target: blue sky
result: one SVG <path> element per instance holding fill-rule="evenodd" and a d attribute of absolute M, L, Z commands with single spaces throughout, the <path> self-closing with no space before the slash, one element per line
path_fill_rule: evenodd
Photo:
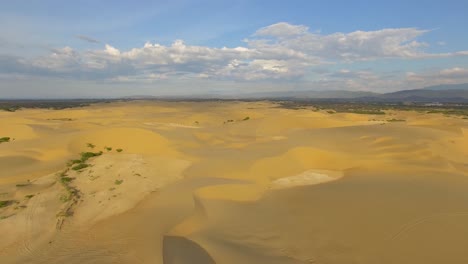
<path fill-rule="evenodd" d="M 468 1 L 244 1 L 178 1 L 64 1 L 31 0 L 27 1 L 3 1 L 0 6 L 0 98 L 39 97 L 114 97 L 138 94 L 165 95 L 193 95 L 209 93 L 241 94 L 260 91 L 304 89 L 317 90 L 367 90 L 379 92 L 421 87 L 434 84 L 468 82 L 468 36 L 466 29 L 468 22 Z"/>

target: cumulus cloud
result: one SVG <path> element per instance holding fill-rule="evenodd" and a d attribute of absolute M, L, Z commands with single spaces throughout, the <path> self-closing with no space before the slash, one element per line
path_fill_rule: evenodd
<path fill-rule="evenodd" d="M 323 60 L 343 60 L 347 61 L 366 60 L 386 58 L 419 58 L 427 56 L 422 49 L 428 45 L 415 39 L 428 31 L 412 28 L 385 29 L 374 31 L 357 31 L 349 33 L 336 33 L 328 35 L 323 35 L 315 33 L 310 33 L 306 27 L 286 24 L 292 27 L 289 31 L 283 22 L 259 30 L 253 36 L 272 37 L 274 39 L 255 41 L 246 40 L 252 48 L 266 48 L 280 50 L 292 50 L 313 57 L 321 58 Z"/>
<path fill-rule="evenodd" d="M 314 66 L 318 69 L 328 64 L 345 63 L 367 60 L 376 60 L 385 58 L 416 59 L 432 57 L 467 56 L 468 51 L 439 54 L 428 53 L 424 51 L 428 44 L 418 41 L 418 37 L 429 31 L 415 28 L 407 28 L 385 29 L 373 31 L 358 31 L 347 33 L 337 33 L 325 35 L 315 32 L 310 32 L 308 27 L 281 22 L 257 30 L 250 38 L 245 40 L 245 46 L 217 48 L 213 47 L 189 45 L 178 39 L 169 45 L 148 42 L 141 47 L 123 50 L 107 44 L 101 49 L 79 51 L 69 47 L 51 50 L 48 55 L 34 58 L 6 57 L 0 58 L 0 68 L 16 74 L 39 74 L 71 78 L 122 81 L 140 80 L 151 81 L 174 78 L 191 78 L 225 80 L 241 80 L 248 81 L 259 80 L 300 79 L 312 71 Z M 344 71 L 321 75 L 321 78 L 337 80 L 355 78 L 362 80 L 377 79 L 371 72 L 348 72 Z M 94 43 L 98 41 L 85 36 L 76 37 Z M 440 76 L 449 74 L 440 72 Z"/>

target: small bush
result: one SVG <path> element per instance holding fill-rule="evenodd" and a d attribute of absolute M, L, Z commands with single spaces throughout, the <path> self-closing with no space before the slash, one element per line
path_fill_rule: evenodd
<path fill-rule="evenodd" d="M 87 147 L 91 148 L 91 149 L 95 148 L 95 145 L 91 143 L 87 143 Z"/>
<path fill-rule="evenodd" d="M 119 148 L 115 150 L 118 152 L 122 152 L 124 150 L 120 148 Z"/>
<path fill-rule="evenodd" d="M 0 139 L 0 143 L 9 142 L 11 138 L 9 137 L 1 137 Z"/>
<path fill-rule="evenodd" d="M 247 117 L 244 118 L 243 121 L 246 121 L 250 119 L 251 118 L 247 116 Z"/>
<path fill-rule="evenodd" d="M 118 185 L 122 184 L 123 182 L 123 180 L 115 180 L 115 184 Z"/>
<path fill-rule="evenodd" d="M 26 183 L 22 184 L 16 184 L 16 187 L 25 187 L 30 185 L 30 183 Z"/>
<path fill-rule="evenodd" d="M 112 149 L 112 147 L 106 147 L 105 148 L 107 151 L 111 151 Z"/>
<path fill-rule="evenodd" d="M 26 195 L 25 198 L 30 199 L 34 197 L 36 195 L 31 194 L 30 195 Z"/>

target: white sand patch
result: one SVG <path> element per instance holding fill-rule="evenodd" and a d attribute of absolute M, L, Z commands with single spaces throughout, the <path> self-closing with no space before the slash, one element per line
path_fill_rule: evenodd
<path fill-rule="evenodd" d="M 281 189 L 294 187 L 298 186 L 313 185 L 327 182 L 339 179 L 343 176 L 343 173 L 338 171 L 309 170 L 301 173 L 297 175 L 287 177 L 276 180 L 271 183 L 271 189 Z"/>

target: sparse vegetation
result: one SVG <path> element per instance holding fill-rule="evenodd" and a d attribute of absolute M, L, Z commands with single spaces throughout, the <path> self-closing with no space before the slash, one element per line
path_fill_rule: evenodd
<path fill-rule="evenodd" d="M 34 197 L 36 195 L 32 194 L 28 194 L 30 195 L 25 195 L 25 198 L 30 199 Z"/>
<path fill-rule="evenodd" d="M 107 147 L 106 145 L 105 150 L 108 151 L 112 151 L 112 147 Z"/>
<path fill-rule="evenodd" d="M 95 145 L 91 143 L 87 143 L 87 147 L 92 149 L 95 148 Z"/>
<path fill-rule="evenodd" d="M 414 103 L 410 104 L 404 103 L 368 102 L 343 101 L 323 100 L 311 100 L 309 101 L 284 101 L 278 102 L 279 107 L 290 109 L 309 109 L 312 111 L 326 110 L 324 111 L 334 111 L 338 113 L 350 113 L 376 115 L 386 115 L 385 110 L 408 111 L 414 111 L 422 113 L 445 114 L 443 115 L 455 116 L 468 117 L 468 109 L 466 104 L 456 103 L 448 103 L 441 105 L 429 105 L 422 103 Z"/>
<path fill-rule="evenodd" d="M 85 168 L 89 167 L 90 165 L 85 163 L 81 163 L 75 166 L 71 167 L 72 170 L 78 171 Z"/>
<path fill-rule="evenodd" d="M 122 153 L 123 149 L 119 148 L 115 150 L 120 153 L 121 151 Z"/>
<path fill-rule="evenodd" d="M 67 202 L 71 200 L 71 196 L 68 192 L 67 194 L 62 194 L 60 197 L 60 201 L 65 202 Z"/>
<path fill-rule="evenodd" d="M 11 138 L 9 137 L 1 137 L 0 139 L 0 143 L 10 142 Z"/>
<path fill-rule="evenodd" d="M 30 185 L 30 183 L 24 183 L 20 184 L 16 184 L 16 187 L 25 187 Z"/>
<path fill-rule="evenodd" d="M 388 119 L 387 122 L 404 122 L 407 120 L 403 119 L 398 119 L 392 118 L 394 119 Z"/>
<path fill-rule="evenodd" d="M 78 164 L 82 162 L 80 159 L 76 159 L 74 160 L 70 160 L 67 164 L 69 167 L 75 165 L 73 164 Z"/>
<path fill-rule="evenodd" d="M 123 180 L 115 180 L 114 184 L 115 183 L 117 185 L 119 185 L 123 183 Z"/>
<path fill-rule="evenodd" d="M 104 153 L 101 151 L 99 152 L 82 152 L 81 155 L 81 161 L 82 163 L 86 162 L 89 158 L 96 157 L 101 155 Z"/>
<path fill-rule="evenodd" d="M 46 120 L 57 121 L 72 121 L 75 119 L 69 118 L 50 118 L 52 119 L 48 119 Z"/>
<path fill-rule="evenodd" d="M 74 178 L 70 177 L 61 177 L 60 179 L 63 184 L 66 184 L 71 182 Z"/>
<path fill-rule="evenodd" d="M 3 208 L 8 206 L 12 204 L 14 201 L 8 200 L 2 200 L 4 201 L 0 201 L 0 208 Z"/>

